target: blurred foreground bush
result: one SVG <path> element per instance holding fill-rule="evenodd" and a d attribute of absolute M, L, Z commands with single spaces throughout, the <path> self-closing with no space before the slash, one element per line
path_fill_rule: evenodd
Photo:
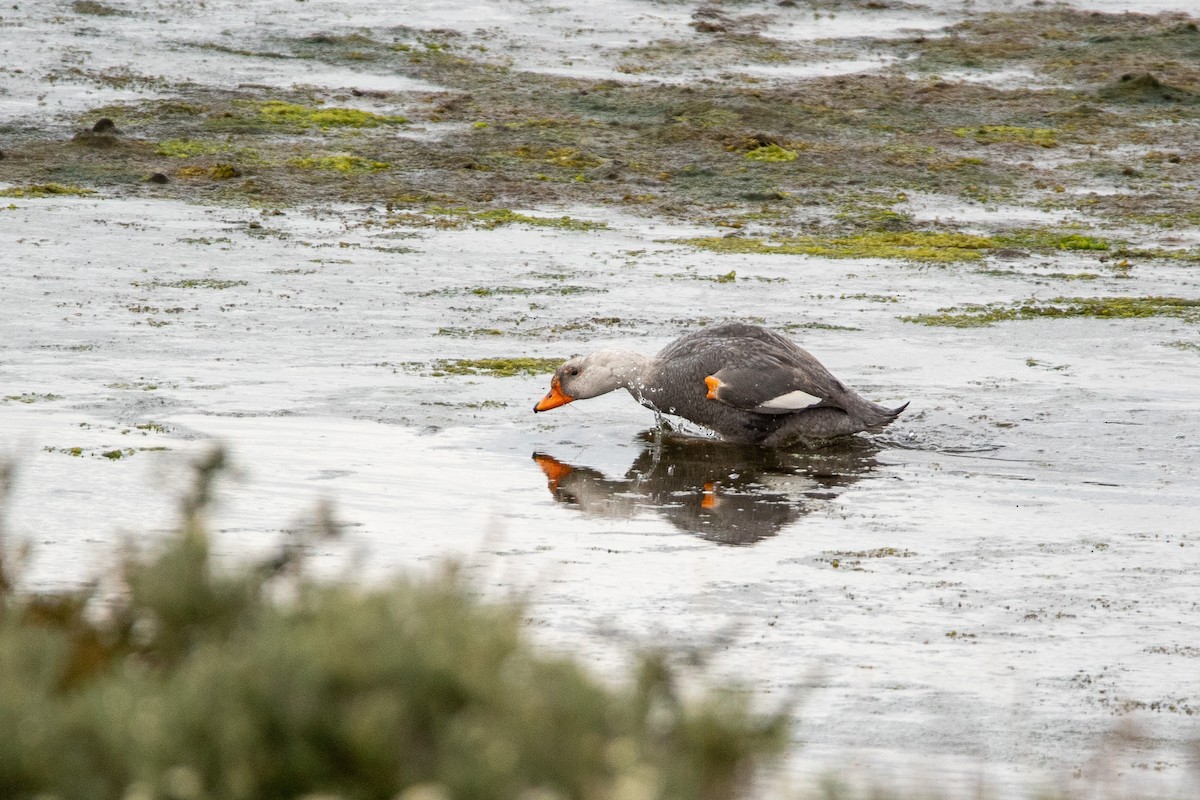
<path fill-rule="evenodd" d="M 203 520 L 213 478 L 222 465 L 219 452 L 201 466 L 179 530 L 153 558 L 125 557 L 120 596 L 100 601 L 91 591 L 35 596 L 15 591 L 0 552 L 0 798 L 118 799 L 371 798 L 418 800 L 485 798 L 626 798 L 630 800 L 728 798 L 745 793 L 757 765 L 779 753 L 786 740 L 786 713 L 764 718 L 751 715 L 744 695 L 717 692 L 688 702 L 677 698 L 674 671 L 661 656 L 645 655 L 624 689 L 603 687 L 572 661 L 540 655 L 523 639 L 518 605 L 482 605 L 451 571 L 436 580 L 403 579 L 379 588 L 310 580 L 294 568 L 298 549 L 285 550 L 272 564 L 232 571 L 213 570 Z"/>

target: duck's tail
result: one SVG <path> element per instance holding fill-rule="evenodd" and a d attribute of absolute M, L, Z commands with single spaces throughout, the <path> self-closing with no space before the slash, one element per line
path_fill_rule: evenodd
<path fill-rule="evenodd" d="M 784 423 L 762 442 L 768 446 L 780 446 L 798 442 L 812 442 L 866 431 L 873 432 L 880 430 L 889 424 L 908 407 L 908 402 L 896 408 L 888 408 L 856 396 L 845 409 L 831 406 L 816 406 L 788 416 Z"/>
<path fill-rule="evenodd" d="M 863 420 L 865 424 L 864 430 L 875 431 L 885 427 L 896 419 L 908 406 L 909 402 L 895 408 L 889 408 L 867 401 L 863 401 L 869 406 L 872 413 L 864 416 Z"/>

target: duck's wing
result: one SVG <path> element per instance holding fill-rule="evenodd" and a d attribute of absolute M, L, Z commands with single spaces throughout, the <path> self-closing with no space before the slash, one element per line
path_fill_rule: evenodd
<path fill-rule="evenodd" d="M 708 391 L 707 397 L 739 409 L 765 414 L 787 414 L 818 405 L 843 408 L 848 389 L 808 352 L 780 336 L 729 337 L 723 344 L 720 367 L 704 378 Z"/>

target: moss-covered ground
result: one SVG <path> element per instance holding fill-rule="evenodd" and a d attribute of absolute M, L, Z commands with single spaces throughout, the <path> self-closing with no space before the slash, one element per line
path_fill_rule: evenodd
<path fill-rule="evenodd" d="M 904 192 L 934 193 L 958 204 L 1003 203 L 1081 210 L 1115 225 L 1184 226 L 1200 222 L 1200 139 L 1200 29 L 1181 15 L 1103 14 L 1044 6 L 1003 13 L 975 13 L 943 35 L 867 41 L 844 39 L 800 46 L 763 37 L 752 23 L 727 13 L 695 25 L 708 47 L 668 39 L 632 47 L 621 55 L 620 71 L 632 76 L 678 67 L 725 70 L 722 79 L 684 82 L 593 80 L 520 71 L 470 38 L 450 31 L 320 32 L 291 40 L 270 40 L 243 55 L 283 57 L 336 66 L 361 65 L 438 84 L 444 91 L 353 96 L 311 90 L 279 91 L 249 85 L 232 91 L 188 84 L 166 87 L 165 98 L 97 108 L 77 118 L 78 136 L 44 135 L 32 126 L 2 128 L 3 178 L 17 186 L 5 194 L 23 196 L 88 190 L 264 205 L 293 205 L 341 200 L 387 204 L 403 214 L 447 218 L 446 209 L 475 222 L 510 222 L 511 209 L 543 205 L 607 205 L 639 213 L 766 229 L 778 236 L 809 235 L 806 252 L 852 253 L 846 242 L 878 232 L 937 235 L 877 198 Z M 860 55 L 867 50 L 900 60 L 873 73 L 772 82 L 738 72 L 738 64 L 785 66 Z M 960 79 L 963 74 L 1019 69 L 1040 77 L 1028 87 Z M 977 248 L 941 249 L 915 251 L 919 260 L 971 259 Z M 83 69 L 77 80 L 117 86 L 131 76 Z M 435 130 L 435 135 L 405 136 L 413 124 Z M 100 118 L 112 119 L 116 129 L 90 130 Z M 875 254 L 912 258 L 904 246 Z M 1054 248 L 1033 238 L 1028 247 Z"/>

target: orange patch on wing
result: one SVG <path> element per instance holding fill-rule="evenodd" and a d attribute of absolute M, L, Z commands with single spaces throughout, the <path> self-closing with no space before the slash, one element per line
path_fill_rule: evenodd
<path fill-rule="evenodd" d="M 714 376 L 707 376 L 704 380 L 708 390 L 705 398 L 716 400 L 717 399 L 717 391 L 722 385 L 720 381 Z"/>
<path fill-rule="evenodd" d="M 558 378 L 554 377 L 551 381 L 551 387 L 550 391 L 534 408 L 535 413 L 549 410 L 566 404 L 571 402 L 575 399 L 563 392 Z"/>
<path fill-rule="evenodd" d="M 714 509 L 719 505 L 720 501 L 716 493 L 716 484 L 709 482 L 704 485 L 701 503 L 702 508 L 708 510 Z"/>

